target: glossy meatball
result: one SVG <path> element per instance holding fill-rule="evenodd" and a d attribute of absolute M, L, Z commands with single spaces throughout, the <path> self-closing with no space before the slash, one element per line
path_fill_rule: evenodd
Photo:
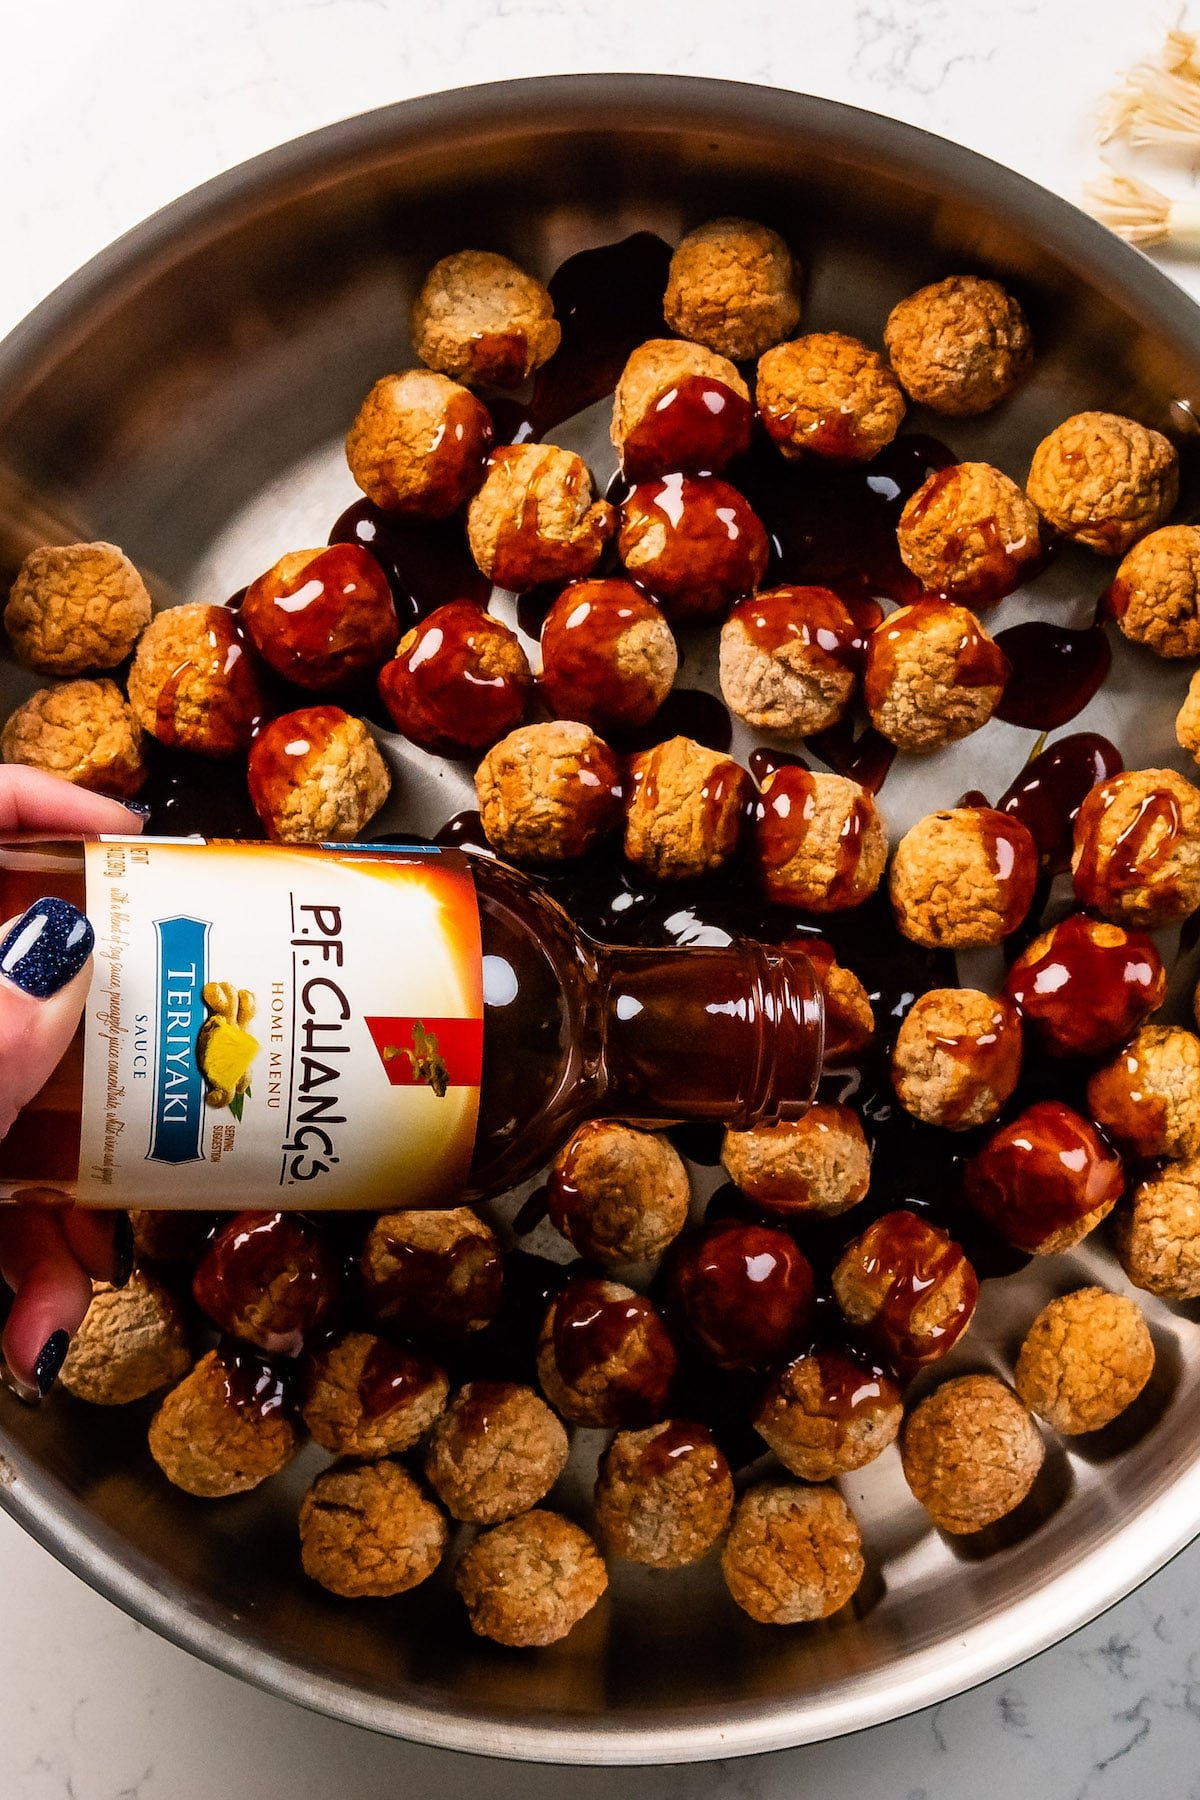
<path fill-rule="evenodd" d="M 447 519 L 480 488 L 493 438 L 492 420 L 485 406 L 464 387 L 428 370 L 412 369 L 377 380 L 366 397 L 346 437 L 346 455 L 351 474 L 361 491 L 382 511 L 420 519 Z"/>
<path fill-rule="evenodd" d="M 466 1607 L 472 1630 L 478 1635 L 510 1647 L 545 1646 L 564 1638 L 595 1605 L 607 1588 L 607 1571 L 594 1542 L 581 1528 L 552 1511 L 536 1509 L 497 1525 L 479 1537 L 467 1548 L 457 1566 L 454 1583 Z"/>
<path fill-rule="evenodd" d="M 548 289 L 506 257 L 493 252 L 466 250 L 441 258 L 426 277 L 412 307 L 411 330 L 415 352 L 427 366 L 466 384 L 514 387 L 549 360 L 560 344 L 561 332 Z"/>
<path fill-rule="evenodd" d="M 459 600 L 438 607 L 401 639 L 394 656 L 379 673 L 379 692 L 395 727 L 423 749 L 452 757 L 482 750 L 519 725 L 525 713 L 533 683 L 528 661 L 517 637 L 507 626 L 469 601 Z"/>
<path fill-rule="evenodd" d="M 499 1312 L 503 1289 L 502 1257 L 499 1244 L 489 1225 L 470 1207 L 444 1209 L 407 1209 L 381 1215 L 372 1223 L 360 1254 L 358 1267 L 368 1311 L 376 1321 L 418 1341 L 452 1341 L 485 1328 Z"/>
<path fill-rule="evenodd" d="M 1196 762 L 1200 764 L 1200 669 L 1191 678 L 1187 694 L 1176 718 L 1176 737 L 1179 744 Z"/>
<path fill-rule="evenodd" d="M 922 1400 L 906 1421 L 901 1440 L 902 1466 L 910 1488 L 940 1530 L 956 1535 L 976 1532 L 1008 1515 L 1026 1498 L 1041 1468 L 1045 1446 L 1032 1416 L 1013 1392 L 993 1376 L 969 1375 L 946 1382 Z"/>
<path fill-rule="evenodd" d="M 1124 1190 L 1124 1175 L 1120 1158 L 1087 1120 L 1059 1101 L 1038 1101 L 997 1131 L 966 1165 L 963 1191 L 968 1202 L 1008 1242 L 1029 1254 L 1056 1254 L 1080 1242 L 1111 1211 Z"/>
<path fill-rule="evenodd" d="M 1010 967 L 1004 990 L 1018 1009 L 1025 1027 L 1051 1056 L 1103 1056 L 1125 1041 L 1166 998 L 1167 982 L 1163 962 L 1150 938 L 1142 933 L 1077 912 L 1038 936 Z"/>
<path fill-rule="evenodd" d="M 812 333 L 768 350 L 758 361 L 756 392 L 759 414 L 764 428 L 786 457 L 812 455 L 850 462 L 868 460 L 893 439 L 904 417 L 905 405 L 898 381 L 875 352 L 855 338 L 838 332 Z"/>
<path fill-rule="evenodd" d="M 15 658 L 40 673 L 68 677 L 116 667 L 127 659 L 151 618 L 151 598 L 141 577 L 129 559 L 114 545 L 98 542 L 37 547 L 25 557 L 10 591 L 3 621 Z"/>
<path fill-rule="evenodd" d="M 5 762 L 40 768 L 87 789 L 123 799 L 135 797 L 146 779 L 141 726 L 114 681 L 100 679 L 71 681 L 55 687 L 38 690 L 11 714 L 0 738 L 0 752 Z"/>
<path fill-rule="evenodd" d="M 612 506 L 595 498 L 591 476 L 579 455 L 544 442 L 500 446 L 490 456 L 485 481 L 468 506 L 467 529 L 471 554 L 482 573 L 501 588 L 521 591 L 543 583 L 562 582 L 588 575 L 598 561 L 616 521 Z"/>
<path fill-rule="evenodd" d="M 666 1291 L 670 1313 L 706 1360 L 725 1370 L 764 1370 L 793 1355 L 805 1340 L 813 1318 L 815 1290 L 812 1266 L 794 1238 L 786 1230 L 731 1217 L 713 1219 L 675 1245 L 668 1260 Z"/>
<path fill-rule="evenodd" d="M 1126 637 L 1167 658 L 1188 658 L 1200 656 L 1200 527 L 1193 525 L 1165 526 L 1140 539 L 1124 556 L 1108 592 L 1108 607 Z"/>
<path fill-rule="evenodd" d="M 292 1357 L 299 1353 L 307 1336 L 334 1310 L 340 1293 L 340 1275 L 335 1258 L 315 1226 L 300 1213 L 247 1211 L 224 1218 L 193 1272 L 192 1293 L 197 1305 L 219 1329 L 270 1354 Z"/>
<path fill-rule="evenodd" d="M 1123 556 L 1137 540 L 1166 521 L 1178 496 L 1178 455 L 1167 437 L 1133 420 L 1108 412 L 1086 411 L 1070 417 L 1045 437 L 1035 450 L 1027 484 L 1028 495 L 1048 523 L 1061 534 L 1102 555 Z"/>
<path fill-rule="evenodd" d="M 644 1425 L 664 1415 L 676 1371 L 676 1353 L 660 1317 L 650 1302 L 627 1287 L 611 1281 L 582 1278 L 569 1282 L 550 1305 L 542 1325 L 537 1352 L 538 1377 L 545 1397 L 570 1424 L 599 1427 Z"/>
<path fill-rule="evenodd" d="M 393 651 L 399 634 L 394 600 L 384 572 L 368 551 L 358 545 L 341 543 L 320 549 L 289 552 L 247 588 L 239 616 L 261 658 L 282 677 L 309 691 L 328 691 L 376 669 Z"/>
<path fill-rule="evenodd" d="M 784 1625 L 829 1618 L 852 1598 L 865 1574 L 860 1532 L 853 1514 L 836 1489 L 785 1483 L 763 1483 L 749 1489 L 738 1502 L 731 1529 L 722 1553 L 722 1571 L 732 1599 L 759 1623 Z"/>
<path fill-rule="evenodd" d="M 595 1492 L 596 1519 L 602 1541 L 610 1554 L 654 1568 L 673 1568 L 696 1562 L 708 1553 L 724 1531 L 733 1507 L 734 1493 L 728 1462 L 705 1427 L 674 1419 L 640 1431 L 619 1433 L 601 1458 Z"/>
<path fill-rule="evenodd" d="M 129 703 L 143 730 L 166 746 L 215 757 L 233 756 L 246 751 L 264 707 L 260 678 L 237 616 L 224 606 L 196 603 L 175 607 L 156 616 L 140 638 L 128 678 Z"/>
<path fill-rule="evenodd" d="M 1089 1078 L 1087 1093 L 1090 1115 L 1128 1155 L 1142 1159 L 1159 1158 L 1186 1159 L 1200 1151 L 1200 1038 L 1181 1028 L 1145 1025 L 1119 1053 Z"/>
<path fill-rule="evenodd" d="M 755 1427 L 787 1471 L 807 1481 L 825 1481 L 862 1468 L 877 1458 L 898 1437 L 903 1415 L 900 1388 L 888 1374 L 839 1350 L 814 1350 L 791 1361 L 771 1380 L 754 1419 Z"/>
<path fill-rule="evenodd" d="M 308 1358 L 302 1415 L 313 1440 L 330 1453 L 367 1460 L 404 1452 L 425 1435 L 445 1406 L 448 1390 L 446 1375 L 427 1359 L 370 1333 L 352 1330 L 313 1351 Z"/>
<path fill-rule="evenodd" d="M 905 565 L 928 592 L 960 604 L 979 607 L 994 604 L 1038 572 L 1045 557 L 1038 512 L 1021 488 L 999 469 L 982 462 L 962 462 L 934 471 L 905 503 L 897 529 L 898 550 Z"/>
<path fill-rule="evenodd" d="M 901 1210 L 882 1215 L 848 1246 L 833 1271 L 832 1284 L 837 1305 L 850 1324 L 862 1330 L 895 1367 L 907 1372 L 945 1356 L 970 1323 L 978 1296 L 978 1283 L 974 1268 L 948 1234 L 912 1212 Z"/>
<path fill-rule="evenodd" d="M 641 483 L 670 472 L 717 472 L 750 445 L 752 414 L 748 388 L 732 362 L 697 343 L 653 338 L 632 351 L 616 385 L 610 435 L 626 479 Z"/>
<path fill-rule="evenodd" d="M 870 1180 L 870 1153 L 859 1117 L 849 1106 L 817 1102 L 798 1120 L 724 1133 L 721 1159 L 731 1180 L 755 1203 L 774 1212 L 836 1216 L 865 1198 Z"/>
<path fill-rule="evenodd" d="M 390 795 L 391 780 L 388 768 L 365 724 L 332 705 L 304 708 L 272 720 L 256 737 L 249 756 L 248 777 L 251 800 L 269 838 L 281 843 L 314 843 L 356 840 Z"/>
<path fill-rule="evenodd" d="M 1200 1158 L 1194 1157 L 1186 1161 L 1166 1164 L 1162 1169 L 1147 1176 L 1134 1190 L 1130 1205 L 1113 1214 L 1111 1239 L 1122 1267 L 1133 1285 L 1169 1301 L 1185 1301 L 1200 1298 Z"/>
<path fill-rule="evenodd" d="M 1007 397 L 1026 372 L 1033 356 L 1029 327 L 1019 304 L 998 282 L 974 276 L 952 276 L 922 288 L 897 303 L 885 324 L 884 340 L 891 363 L 909 399 L 945 416 L 973 416 L 989 411 Z"/>
<path fill-rule="evenodd" d="M 771 228 L 745 219 L 724 217 L 706 222 L 685 235 L 671 259 L 663 311 L 669 325 L 682 336 L 734 360 L 753 359 L 788 336 L 797 326 L 801 310 L 797 290 L 798 273 L 785 240 Z"/>
<path fill-rule="evenodd" d="M 486 1526 L 527 1511 L 548 1495 L 567 1463 L 569 1439 L 560 1421 L 542 1399 L 529 1388 L 510 1382 L 477 1379 L 461 1388 L 434 1427 L 424 1457 L 426 1479 L 453 1519 Z"/>
<path fill-rule="evenodd" d="M 721 618 L 734 602 L 757 589 L 768 564 L 770 548 L 765 527 L 741 493 L 717 477 L 670 473 L 658 480 L 644 481 L 635 486 L 621 506 L 618 550 L 623 565 L 632 579 L 654 597 L 672 624 L 701 623 Z"/>
<path fill-rule="evenodd" d="M 825 1006 L 825 1034 L 824 1057 L 827 1066 L 833 1066 L 842 1058 L 853 1056 L 871 1040 L 875 1030 L 875 1019 L 869 995 L 860 978 L 838 962 L 830 945 L 821 938 L 802 938 L 792 946 L 807 958 L 817 976 L 823 991 Z"/>
<path fill-rule="evenodd" d="M 428 1578 L 438 1566 L 447 1544 L 448 1530 L 442 1515 L 398 1461 L 338 1464 L 318 1475 L 301 1502 L 299 1517 L 302 1564 L 306 1574 L 331 1592 L 346 1598 L 383 1597 L 406 1592 Z"/>
<path fill-rule="evenodd" d="M 928 991 L 917 999 L 903 1020 L 892 1055 L 892 1081 L 904 1109 L 923 1123 L 952 1130 L 970 1129 L 994 1119 L 1013 1093 L 1021 1070 L 1022 1041 L 1019 1017 L 1010 1001 L 968 988 L 943 988 Z"/>
<path fill-rule="evenodd" d="M 681 735 L 631 758 L 627 768 L 628 795 L 626 809 L 624 848 L 627 859 L 659 879 L 694 878 L 724 866 L 737 848 L 744 811 L 753 786 L 747 773 L 735 761 Z"/>
<path fill-rule="evenodd" d="M 756 730 L 785 738 L 801 738 L 826 729 L 841 719 L 853 696 L 864 652 L 863 633 L 845 604 L 828 588 L 787 586 L 760 593 L 737 604 L 721 630 L 719 667 L 721 691 L 730 710 Z"/>
<path fill-rule="evenodd" d="M 785 766 L 765 777 L 754 819 L 753 850 L 762 892 L 771 903 L 817 912 L 837 911 L 857 905 L 875 891 L 883 875 L 887 854 L 886 826 L 871 795 L 855 781 L 834 774 L 812 773 L 797 766 Z"/>
<path fill-rule="evenodd" d="M 1153 1342 L 1142 1312 L 1132 1300 L 1095 1287 L 1086 1287 L 1052 1300 L 1035 1318 L 1022 1344 L 1013 1379 L 1022 1402 L 1063 1436 L 1099 1430 L 1119 1416 L 1141 1393 L 1153 1371 L 1155 1356 Z"/>
<path fill-rule="evenodd" d="M 1072 868 L 1075 892 L 1081 904 L 1116 922 L 1152 929 L 1183 920 L 1200 906 L 1200 791 L 1172 769 L 1151 769 L 1124 772 L 1096 785 L 1085 798 L 1076 817 Z"/>
<path fill-rule="evenodd" d="M 278 1383 L 249 1352 L 244 1359 L 210 1350 L 166 1397 L 150 1425 L 148 1441 L 152 1457 L 172 1484 L 200 1498 L 217 1498 L 251 1490 L 286 1466 L 300 1449 L 301 1436 L 282 1399 Z"/>
<path fill-rule="evenodd" d="M 557 862 L 581 856 L 617 825 L 621 817 L 623 792 L 621 768 L 609 747 L 585 724 L 565 721 L 521 727 L 507 735 L 487 753 L 476 771 L 475 782 L 484 833 L 499 854 L 518 862 Z"/>
<path fill-rule="evenodd" d="M 658 1257 L 686 1224 L 690 1197 L 688 1175 L 683 1161 L 665 1135 L 637 1129 L 614 1120 L 592 1120 L 580 1125 L 553 1161 L 547 1185 L 549 1219 L 582 1256 L 607 1264 L 645 1261 Z"/>
<path fill-rule="evenodd" d="M 938 948 L 958 948 L 998 944 L 1021 924 L 1033 900 L 1039 859 L 1033 837 L 1020 820 L 988 808 L 967 806 L 929 814 L 910 828 L 897 846 L 890 874 L 890 895 L 898 929 L 915 943 Z"/>
<path fill-rule="evenodd" d="M 1005 656 L 969 610 L 958 605 L 927 598 L 895 611 L 869 636 L 863 693 L 874 727 L 900 749 L 913 752 L 929 752 L 964 738 L 988 722 L 1000 700 L 1011 669 Z"/>
<path fill-rule="evenodd" d="M 559 717 L 581 721 L 602 732 L 648 724 L 670 692 L 678 665 L 678 653 L 671 629 L 657 605 L 626 580 L 573 582 L 564 589 L 546 616 L 541 633 L 542 672 L 539 689 Z"/>
<path fill-rule="evenodd" d="M 121 1289 L 98 1283 L 88 1310 L 71 1343 L 59 1377 L 62 1386 L 76 1398 L 97 1405 L 119 1405 L 138 1400 L 155 1390 L 178 1382 L 188 1372 L 192 1361 L 186 1318 L 178 1300 L 162 1282 L 139 1268 Z"/>

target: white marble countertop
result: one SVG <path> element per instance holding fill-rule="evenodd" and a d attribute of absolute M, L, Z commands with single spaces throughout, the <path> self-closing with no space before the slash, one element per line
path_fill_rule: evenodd
<path fill-rule="evenodd" d="M 0 3 L 6 71 L 0 129 L 6 240 L 0 271 L 0 333 L 113 236 L 212 173 L 305 130 L 384 102 L 457 83 L 534 73 L 646 69 L 726 76 L 804 89 L 908 119 L 989 154 L 1074 199 L 1094 163 L 1091 120 L 1096 99 L 1125 65 L 1154 50 L 1175 9 L 1108 0 L 856 0 L 536 0 L 205 0 L 56 0 L 54 7 Z M 210 1670 L 123 1617 L 0 1517 L 1 1794 L 5 1800 L 371 1800 L 453 1793 L 468 1782 L 480 1800 L 539 1800 L 560 1793 L 563 1772 L 475 1761 L 386 1741 L 299 1711 Z M 575 1771 L 567 1779 L 580 1800 L 717 1796 L 775 1800 L 801 1792 L 812 1800 L 955 1800 L 989 1790 L 1047 1800 L 1200 1795 L 1200 1544 L 1098 1622 L 1019 1670 L 923 1714 L 847 1740 L 749 1761 L 650 1771 Z M 1171 272 L 1200 296 L 1200 262 L 1178 259 Z"/>

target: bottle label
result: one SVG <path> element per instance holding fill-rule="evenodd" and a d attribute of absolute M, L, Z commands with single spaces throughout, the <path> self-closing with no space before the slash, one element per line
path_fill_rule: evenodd
<path fill-rule="evenodd" d="M 311 848 L 123 838 L 100 840 L 85 847 L 86 909 L 97 938 L 85 1022 L 79 1199 L 96 1205 L 216 1208 L 421 1207 L 454 1198 L 467 1178 L 475 1138 L 483 1039 L 482 962 L 478 905 L 467 858 L 456 852 L 416 847 L 338 846 Z"/>

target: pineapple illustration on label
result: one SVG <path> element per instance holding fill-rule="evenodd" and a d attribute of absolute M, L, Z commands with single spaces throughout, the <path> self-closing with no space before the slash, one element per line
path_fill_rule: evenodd
<path fill-rule="evenodd" d="M 245 1100 L 251 1096 L 250 1073 L 253 1062 L 260 1049 L 259 1041 L 245 1029 L 256 1013 L 256 1001 L 252 992 L 225 982 L 207 982 L 202 989 L 202 999 L 208 1015 L 198 1034 L 197 1059 L 205 1084 L 205 1101 L 212 1108 L 227 1108 L 238 1122 L 243 1119 Z"/>

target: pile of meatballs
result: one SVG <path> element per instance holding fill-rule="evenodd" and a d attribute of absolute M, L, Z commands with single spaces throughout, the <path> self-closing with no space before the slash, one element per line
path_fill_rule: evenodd
<path fill-rule="evenodd" d="M 395 730 L 423 752 L 473 763 L 481 828 L 492 853 L 536 872 L 559 871 L 616 840 L 638 878 L 662 885 L 731 877 L 806 928 L 886 893 L 897 931 L 912 945 L 946 954 L 1020 941 L 998 992 L 938 985 L 894 1019 L 876 1018 L 866 985 L 820 936 L 803 937 L 826 991 L 829 1068 L 883 1043 L 896 1105 L 923 1127 L 964 1137 L 961 1210 L 1023 1257 L 1067 1251 L 1105 1220 L 1129 1284 L 1172 1302 L 1200 1297 L 1200 1038 L 1150 1020 L 1166 999 L 1167 973 L 1153 934 L 1200 910 L 1200 791 L 1171 769 L 1119 772 L 1093 788 L 1075 814 L 1070 902 L 1039 932 L 1039 843 L 1017 816 L 965 801 L 919 819 L 893 849 L 877 795 L 782 750 L 757 780 L 727 753 L 653 729 L 680 666 L 677 632 L 717 625 L 724 703 L 767 746 L 796 748 L 859 711 L 897 752 L 919 756 L 969 736 L 994 715 L 1011 669 L 979 615 L 1037 573 L 1064 539 L 1114 561 L 1107 612 L 1129 639 L 1162 658 L 1200 658 L 1200 527 L 1166 523 L 1178 496 L 1177 452 L 1161 433 L 1106 411 L 1071 416 L 1035 447 L 1025 486 L 982 461 L 935 468 L 902 506 L 895 537 L 915 597 L 890 611 L 824 586 L 763 586 L 772 554 L 765 524 L 730 479 L 752 444 L 800 468 L 865 466 L 894 440 L 911 402 L 950 419 L 998 408 L 1025 377 L 1034 352 L 1021 305 L 993 279 L 953 275 L 898 301 L 878 349 L 837 331 L 799 333 L 798 269 L 776 231 L 722 218 L 688 233 L 673 254 L 662 307 L 670 332 L 635 346 L 615 383 L 611 431 L 623 478 L 613 505 L 575 452 L 529 436 L 498 444 L 488 399 L 552 367 L 562 333 L 549 290 L 502 255 L 464 250 L 431 269 L 411 310 L 417 366 L 375 382 L 345 440 L 352 478 L 382 518 L 462 525 L 474 569 L 495 588 L 547 597 L 536 670 L 514 631 L 471 598 L 450 599 L 402 635 L 388 576 L 362 542 L 288 551 L 233 603 L 155 609 L 138 571 L 108 543 L 44 547 L 25 559 L 4 612 L 13 655 L 55 683 L 31 695 L 3 728 L 3 755 L 126 799 L 145 781 L 145 739 L 205 759 L 246 759 L 250 795 L 266 835 L 294 844 L 363 836 L 393 782 L 368 723 L 332 698 L 372 685 Z M 604 1118 L 583 1124 L 553 1159 L 543 1195 L 550 1224 L 576 1256 L 548 1286 L 517 1282 L 502 1228 L 467 1206 L 362 1217 L 133 1215 L 139 1262 L 123 1289 L 100 1287 L 61 1374 L 69 1395 L 100 1406 L 162 1398 L 149 1425 L 149 1451 L 167 1479 L 194 1496 L 233 1496 L 277 1474 L 309 1439 L 330 1456 L 299 1508 L 305 1572 L 339 1597 L 395 1596 L 430 1578 L 454 1546 L 454 1582 L 474 1632 L 507 1646 L 547 1645 L 565 1636 L 604 1595 L 607 1556 L 666 1570 L 717 1554 L 730 1596 L 754 1620 L 782 1625 L 827 1618 L 852 1601 L 866 1568 L 858 1523 L 836 1483 L 897 1445 L 908 1487 L 941 1532 L 982 1533 L 1016 1511 L 1035 1488 L 1049 1432 L 1101 1432 L 1140 1397 L 1154 1369 L 1154 1343 L 1139 1305 L 1094 1285 L 1059 1294 L 1030 1322 L 1010 1374 L 929 1375 L 972 1324 L 979 1279 L 962 1243 L 913 1207 L 846 1223 L 823 1283 L 805 1237 L 868 1201 L 872 1151 L 850 1089 L 792 1123 L 724 1133 L 720 1159 L 741 1207 L 689 1229 L 690 1171 L 670 1137 Z M 756 1450 L 743 1473 L 684 1404 L 683 1364 L 739 1381 Z M 588 1529 L 551 1505 L 575 1432 L 605 1432 Z M 530 1322 L 528 1369 L 488 1359 L 517 1311 Z M 1013 1106 L 1029 1059 L 1063 1072 L 1062 1090 Z M 1178 742 L 1200 762 L 1200 671 L 1178 718 Z"/>

